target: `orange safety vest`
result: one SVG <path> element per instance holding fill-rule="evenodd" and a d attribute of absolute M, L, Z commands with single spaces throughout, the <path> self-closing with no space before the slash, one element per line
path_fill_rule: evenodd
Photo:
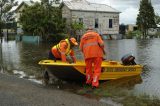
<path fill-rule="evenodd" d="M 66 61 L 66 57 L 64 57 L 70 54 L 71 56 L 74 55 L 73 50 L 70 49 L 70 43 L 68 39 L 64 39 L 66 40 L 61 40 L 57 45 L 53 46 L 51 52 L 52 50 L 52 54 L 57 58 L 60 58 L 65 61 Z"/>
<path fill-rule="evenodd" d="M 67 47 L 64 53 L 65 55 L 69 55 L 71 51 L 70 48 L 70 44 L 68 39 L 64 39 L 66 40 L 61 40 L 59 44 L 55 45 L 55 46 L 60 52 L 64 52 L 61 50 L 61 44 L 62 42 L 66 42 L 67 43 Z"/>
<path fill-rule="evenodd" d="M 80 44 L 80 48 L 82 51 L 86 60 L 88 58 L 99 57 L 103 57 L 103 52 L 101 47 L 99 46 L 103 44 L 103 41 L 98 33 L 91 31 L 88 32 L 82 36 Z"/>

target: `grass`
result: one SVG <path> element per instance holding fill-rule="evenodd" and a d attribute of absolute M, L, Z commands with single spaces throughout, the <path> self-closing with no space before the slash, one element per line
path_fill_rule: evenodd
<path fill-rule="evenodd" d="M 87 86 L 85 86 L 81 89 L 77 91 L 78 94 L 83 95 L 89 94 L 90 95 L 94 97 L 96 97 L 103 98 L 101 97 L 108 98 L 112 98 L 112 101 L 116 102 L 114 103 L 119 103 L 124 105 L 122 106 L 160 106 L 160 99 L 157 97 L 150 97 L 150 96 L 145 94 L 141 95 L 137 95 L 139 96 L 133 94 L 131 90 L 123 89 L 123 87 L 118 87 L 110 85 L 109 85 L 105 87 L 100 87 L 96 89 L 92 90 L 91 87 Z M 89 93 L 87 92 L 90 91 Z"/>

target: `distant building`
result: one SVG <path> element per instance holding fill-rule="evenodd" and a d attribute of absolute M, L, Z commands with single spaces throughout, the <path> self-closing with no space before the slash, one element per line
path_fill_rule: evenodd
<path fill-rule="evenodd" d="M 130 32 L 137 30 L 137 25 L 133 24 L 128 24 L 126 27 L 126 33 L 128 34 Z"/>
<path fill-rule="evenodd" d="M 148 29 L 148 35 L 149 35 L 149 37 L 156 37 L 156 36 L 159 36 L 160 37 L 160 35 L 157 35 L 157 34 L 160 34 L 160 25 L 159 24 L 157 24 L 157 27 L 150 28 Z M 156 35 L 156 36 L 155 35 Z"/>
<path fill-rule="evenodd" d="M 67 25 L 69 30 L 71 28 L 70 24 L 76 21 L 77 22 L 82 22 L 85 27 L 85 28 L 89 27 L 89 26 L 94 28 L 97 32 L 103 35 L 104 34 L 111 35 L 113 39 L 117 39 L 119 34 L 119 11 L 107 5 L 103 4 L 91 3 L 85 0 L 75 0 L 73 1 L 63 1 L 60 6 L 60 7 L 62 10 L 62 17 L 66 19 Z M 82 30 L 80 34 L 82 34 L 85 32 L 83 31 Z"/>
<path fill-rule="evenodd" d="M 160 35 L 156 35 L 159 34 L 160 34 L 160 26 L 158 23 L 156 27 L 154 27 L 148 28 L 147 35 L 148 33 L 147 38 L 152 38 L 160 36 Z M 125 33 L 128 34 L 131 32 L 138 30 L 138 29 L 137 25 L 133 24 L 128 24 L 127 26 L 126 24 Z"/>

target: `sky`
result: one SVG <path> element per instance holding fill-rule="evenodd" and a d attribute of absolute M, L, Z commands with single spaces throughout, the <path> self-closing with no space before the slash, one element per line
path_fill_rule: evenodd
<path fill-rule="evenodd" d="M 88 2 L 95 3 L 105 4 L 110 6 L 116 9 L 121 12 L 120 15 L 120 24 L 135 24 L 136 22 L 136 18 L 139 11 L 139 5 L 141 0 L 87 0 Z M 151 0 L 153 8 L 154 8 L 155 14 L 156 14 L 160 15 L 160 0 Z M 23 0 L 17 0 L 18 2 L 22 2 Z M 34 1 L 41 1 L 39 0 L 31 0 Z M 25 0 L 26 1 L 28 0 Z"/>

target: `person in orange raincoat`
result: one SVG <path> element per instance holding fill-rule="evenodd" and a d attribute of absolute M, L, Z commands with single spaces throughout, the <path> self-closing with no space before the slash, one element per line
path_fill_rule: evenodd
<path fill-rule="evenodd" d="M 90 85 L 91 83 L 92 87 L 93 88 L 97 88 L 99 85 L 99 77 L 101 73 L 101 67 L 103 56 L 104 47 L 104 43 L 99 34 L 95 32 L 94 32 L 92 28 L 88 28 L 87 32 L 82 36 L 80 43 L 80 48 L 84 55 L 86 66 L 86 82 L 87 86 L 88 84 Z M 92 64 L 94 64 L 94 70 L 92 73 Z"/>
<path fill-rule="evenodd" d="M 78 45 L 78 44 L 75 38 L 71 37 L 73 38 L 62 40 L 56 45 L 55 45 L 52 47 L 50 52 L 49 53 L 49 59 L 52 59 L 56 61 L 57 60 L 62 60 L 64 62 L 70 62 L 68 61 L 67 61 L 66 56 L 69 55 L 70 55 L 74 63 L 76 63 L 76 59 L 74 53 L 74 51 L 72 49 L 73 47 Z"/>

